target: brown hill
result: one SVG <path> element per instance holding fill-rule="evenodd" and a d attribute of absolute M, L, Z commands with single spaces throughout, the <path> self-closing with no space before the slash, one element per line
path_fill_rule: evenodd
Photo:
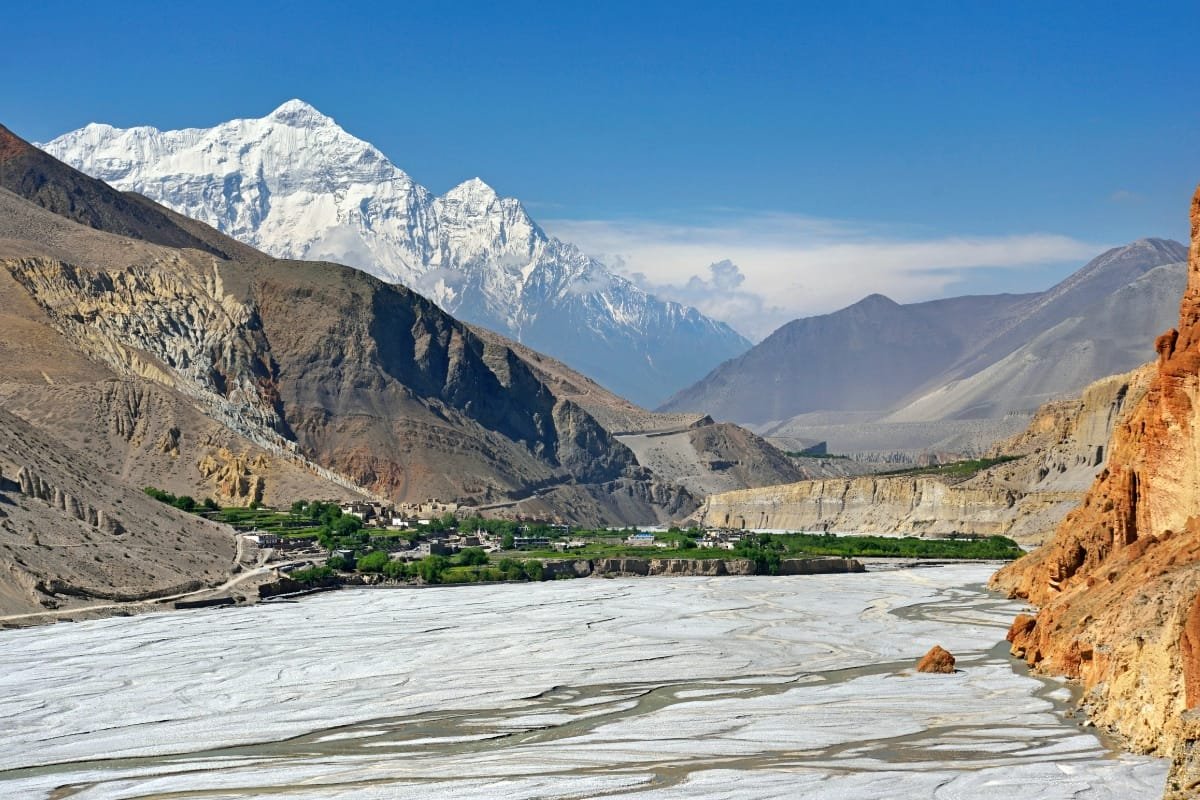
<path fill-rule="evenodd" d="M 519 503 L 537 495 L 541 512 L 579 522 L 642 522 L 687 513 L 697 501 L 669 476 L 646 469 L 612 433 L 679 423 L 637 408 L 559 364 L 496 336 L 461 324 L 418 295 L 337 264 L 277 261 L 137 196 L 121 194 L 33 150 L 4 130 L 5 167 L 0 170 L 0 348 L 0 398 L 8 408 L 80 444 L 104 445 L 103 460 L 119 476 L 172 489 L 255 491 L 269 500 L 352 493 L 359 486 L 394 500 L 452 499 L 473 504 Z M 738 451 L 748 480 L 768 482 L 791 479 L 785 459 L 756 437 L 746 437 Z"/>
<path fill-rule="evenodd" d="M 196 248 L 224 257 L 225 252 L 184 229 L 165 209 L 139 195 L 117 192 L 102 182 L 81 174 L 18 137 L 0 124 L 0 185 L 43 208 L 91 228 L 170 247 Z"/>
<path fill-rule="evenodd" d="M 222 581 L 234 565 L 235 542 L 227 529 L 154 501 L 138 490 L 114 480 L 85 453 L 66 446 L 7 411 L 0 409 L 0 613 L 17 614 L 74 606 L 93 598 L 120 600 L 183 592 Z"/>
<path fill-rule="evenodd" d="M 1019 616 L 1010 633 L 1014 653 L 1041 669 L 1080 679 L 1094 720 L 1122 734 L 1134 749 L 1166 754 L 1180 735 L 1179 714 L 1200 704 L 1200 499 L 1200 256 L 1200 190 L 1191 209 L 1192 237 L 1187 288 L 1182 301 L 1178 327 L 1159 337 L 1157 369 L 1146 395 L 1112 437 L 1108 462 L 1080 506 L 1059 527 L 1051 543 L 1005 568 L 993 579 L 996 586 L 1042 607 L 1035 617 Z"/>

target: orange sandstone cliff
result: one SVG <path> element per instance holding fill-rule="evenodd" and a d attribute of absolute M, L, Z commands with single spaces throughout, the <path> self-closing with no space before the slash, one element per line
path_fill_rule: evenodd
<path fill-rule="evenodd" d="M 1080 506 L 1062 522 L 1050 543 L 1005 568 L 993 578 L 993 586 L 1041 607 L 1035 617 L 1020 615 L 1008 633 L 1015 654 L 1041 670 L 1077 678 L 1084 687 L 1084 701 L 1094 721 L 1122 735 L 1133 750 L 1166 755 L 1189 734 L 1180 720 L 1182 712 L 1200 705 L 1200 187 L 1191 205 L 1192 236 L 1187 284 L 1177 327 L 1157 339 L 1158 369 L 1144 398 L 1112 436 L 1108 462 Z"/>

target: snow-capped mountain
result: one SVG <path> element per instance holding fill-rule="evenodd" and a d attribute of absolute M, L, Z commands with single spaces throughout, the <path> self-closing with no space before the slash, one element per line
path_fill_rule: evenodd
<path fill-rule="evenodd" d="M 307 103 L 292 99 L 264 118 L 235 120 L 207 129 L 161 131 L 151 127 L 120 129 L 93 123 L 40 146 L 51 155 L 122 190 L 135 191 L 278 257 L 337 261 L 416 289 L 459 318 L 493 329 L 558 358 L 632 400 L 651 407 L 708 372 L 713 366 L 746 350 L 750 344 L 725 324 L 711 320 L 692 308 L 653 297 L 572 245 L 548 236 L 531 218 L 517 199 L 502 197 L 476 177 L 437 197 L 408 176 L 375 147 L 351 135 Z"/>

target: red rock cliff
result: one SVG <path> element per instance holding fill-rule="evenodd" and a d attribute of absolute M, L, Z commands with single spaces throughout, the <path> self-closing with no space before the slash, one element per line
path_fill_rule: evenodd
<path fill-rule="evenodd" d="M 1000 571 L 992 584 L 1041 607 L 1036 617 L 1018 616 L 1009 634 L 1014 653 L 1042 670 L 1078 678 L 1085 687 L 1084 701 L 1096 722 L 1122 734 L 1134 750 L 1166 754 L 1180 736 L 1179 715 L 1200 703 L 1200 235 L 1200 187 L 1191 206 L 1192 237 L 1188 283 L 1182 302 L 1178 328 L 1158 337 L 1158 370 L 1144 399 L 1112 436 L 1108 465 L 1090 489 L 1082 505 L 1065 519 L 1049 544 Z"/>

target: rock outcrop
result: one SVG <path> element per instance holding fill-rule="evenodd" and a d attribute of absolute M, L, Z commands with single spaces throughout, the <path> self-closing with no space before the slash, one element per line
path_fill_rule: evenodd
<path fill-rule="evenodd" d="M 1059 527 L 1052 542 L 998 572 L 992 584 L 1040 607 L 1036 617 L 1019 616 L 1009 634 L 1014 653 L 1041 670 L 1078 678 L 1084 688 L 1084 702 L 1095 721 L 1122 735 L 1134 750 L 1168 755 L 1186 737 L 1180 714 L 1200 703 L 1200 415 L 1200 191 L 1191 204 L 1192 240 L 1187 288 L 1182 301 L 1178 326 L 1157 339 L 1158 361 L 1148 391 L 1112 437 L 1107 464 L 1080 505 Z"/>
<path fill-rule="evenodd" d="M 1039 409 L 1027 431 L 994 447 L 992 455 L 1019 457 L 961 481 L 935 476 L 864 476 L 805 481 L 783 485 L 710 494 L 695 518 L 703 524 L 730 528 L 813 530 L 941 535 L 956 533 L 1009 536 L 1023 542 L 1040 543 L 1078 502 L 1104 463 L 1108 437 L 1146 392 L 1153 371 L 1150 365 L 1130 373 L 1104 379 L 1089 386 L 1078 399 L 1052 402 Z"/>
<path fill-rule="evenodd" d="M 1011 510 L 1018 496 L 1009 489 L 967 489 L 934 477 L 881 477 L 864 476 L 856 478 L 808 481 L 779 486 L 729 492 L 708 497 L 697 518 L 704 525 L 741 529 L 826 530 L 846 532 L 891 532 L 934 535 L 965 531 L 989 535 L 1006 533 L 1011 524 Z"/>
<path fill-rule="evenodd" d="M 1190 710 L 1182 713 L 1175 746 L 1171 755 L 1172 761 L 1166 784 L 1163 800 L 1194 800 L 1200 796 L 1200 711 Z"/>
<path fill-rule="evenodd" d="M 42 501 L 74 518 L 111 535 L 119 535 L 125 532 L 123 526 L 102 509 L 98 509 L 45 480 L 35 471 L 28 466 L 21 466 L 17 472 L 16 479 L 22 494 Z"/>
<path fill-rule="evenodd" d="M 952 654 L 939 645 L 935 645 L 919 660 L 916 666 L 917 671 L 924 673 L 951 674 L 955 672 L 956 659 Z"/>
<path fill-rule="evenodd" d="M 267 483 L 267 476 L 271 468 L 270 459 L 263 454 L 251 455 L 244 452 L 236 455 L 224 447 L 215 452 L 204 455 L 197 464 L 198 473 L 214 487 L 214 499 L 221 503 L 242 506 L 263 502 Z"/>

